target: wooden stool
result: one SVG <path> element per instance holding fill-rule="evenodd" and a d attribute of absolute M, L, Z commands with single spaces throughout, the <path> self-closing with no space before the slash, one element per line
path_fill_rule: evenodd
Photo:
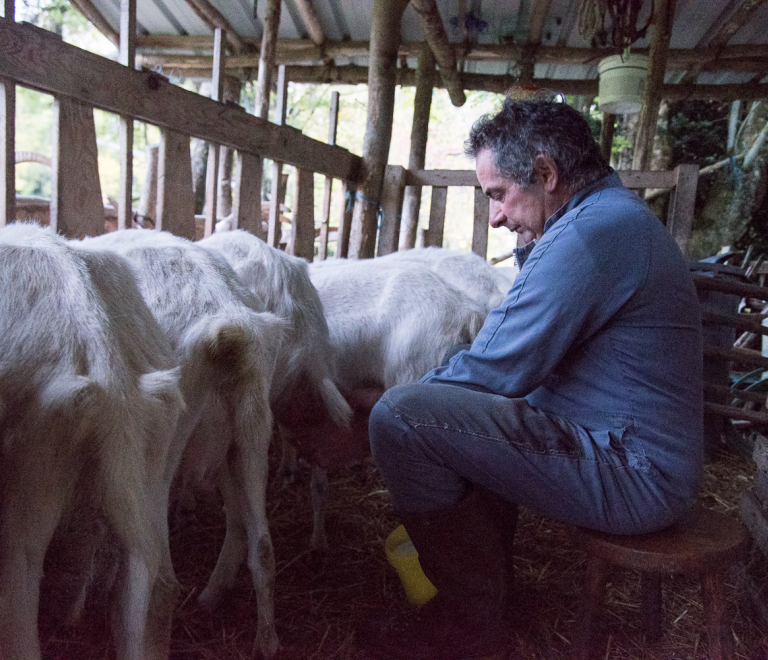
<path fill-rule="evenodd" d="M 652 640 L 661 637 L 661 575 L 665 573 L 700 573 L 711 660 L 726 660 L 732 657 L 732 639 L 722 620 L 725 607 L 724 574 L 731 565 L 745 557 L 749 543 L 749 536 L 740 521 L 711 510 L 696 507 L 681 520 L 668 528 L 654 533 L 630 536 L 610 534 L 580 529 L 579 540 L 588 557 L 585 589 L 582 602 L 576 641 L 577 657 L 581 660 L 589 660 L 594 620 L 601 603 L 610 564 L 641 571 L 641 612 L 646 633 Z"/>

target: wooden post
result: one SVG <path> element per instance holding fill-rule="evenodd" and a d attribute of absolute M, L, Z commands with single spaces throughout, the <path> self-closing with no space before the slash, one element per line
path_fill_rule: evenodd
<path fill-rule="evenodd" d="M 698 165 L 678 165 L 675 170 L 677 177 L 676 185 L 671 194 L 669 204 L 667 227 L 680 248 L 683 255 L 687 257 L 687 248 L 691 236 L 694 217 L 694 210 L 698 176 Z"/>
<path fill-rule="evenodd" d="M 324 195 L 322 211 L 322 218 L 320 227 L 319 248 L 317 257 L 319 261 L 325 260 L 327 256 L 327 249 L 329 228 L 331 200 L 333 181 L 333 177 L 326 177 L 325 182 Z M 334 91 L 331 95 L 328 140 L 328 144 L 335 145 L 338 121 L 339 103 L 339 92 Z"/>
<path fill-rule="evenodd" d="M 343 180 L 342 189 L 343 202 L 337 231 L 338 239 L 336 258 L 347 258 L 348 254 L 353 214 L 353 210 L 355 205 L 356 191 L 356 184 Z"/>
<path fill-rule="evenodd" d="M 602 155 L 606 162 L 610 164 L 614 135 L 615 135 L 616 115 L 611 113 L 604 112 L 601 130 L 600 141 L 600 146 Z"/>
<path fill-rule="evenodd" d="M 281 234 L 280 211 L 280 205 L 283 200 L 281 192 L 282 172 L 282 163 L 273 160 L 271 187 L 271 193 L 267 240 L 268 244 L 275 248 L 279 247 Z M 285 125 L 287 109 L 287 89 L 288 83 L 284 64 L 278 67 L 276 121 L 279 125 Z"/>
<path fill-rule="evenodd" d="M 363 177 L 360 190 L 356 193 L 356 202 L 353 215 L 349 252 L 350 258 L 370 258 L 374 256 L 376 244 L 377 218 L 381 189 L 390 146 L 393 120 L 397 57 L 400 40 L 401 16 L 407 4 L 407 0 L 374 0 L 371 35 L 368 93 L 368 108 L 366 130 L 363 149 Z"/>
<path fill-rule="evenodd" d="M 161 132 L 161 139 L 157 159 L 157 198 L 155 216 L 155 229 L 164 230 L 191 240 L 195 239 L 194 199 L 189 136 L 167 129 Z"/>
<path fill-rule="evenodd" d="M 156 221 L 156 215 L 158 191 L 158 179 L 159 147 L 158 143 L 145 146 L 146 170 L 137 210 L 138 214 L 144 216 L 149 216 Z M 132 226 L 129 222 L 128 227 Z"/>
<path fill-rule="evenodd" d="M 307 259 L 310 263 L 313 259 L 315 233 L 314 224 L 314 173 L 297 167 L 296 174 L 296 189 L 294 203 L 294 216 L 292 226 L 292 233 L 293 255 Z"/>
<path fill-rule="evenodd" d="M 456 67 L 456 59 L 454 50 L 445 31 L 436 0 L 411 0 L 412 5 L 419 15 L 426 40 L 434 55 L 440 69 L 440 74 L 454 106 L 462 106 L 466 100 L 459 72 Z M 373 52 L 373 35 L 371 41 L 371 49 Z"/>
<path fill-rule="evenodd" d="M 642 98 L 642 106 L 638 123 L 632 165 L 632 170 L 645 170 L 649 166 L 657 124 L 659 108 L 662 96 L 662 88 L 667 65 L 670 38 L 675 10 L 676 0 L 659 0 L 654 18 L 654 28 L 649 50 L 649 72 Z"/>
<path fill-rule="evenodd" d="M 219 152 L 218 145 L 210 143 L 209 147 L 206 182 L 206 205 L 204 237 L 210 236 L 214 231 L 216 222 L 219 161 Z M 214 54 L 212 78 L 212 100 L 221 101 L 223 96 L 224 48 L 223 39 L 223 32 L 221 28 L 216 28 L 214 32 Z"/>
<path fill-rule="evenodd" d="M 0 226 L 14 221 L 15 217 L 15 99 L 15 85 L 11 80 L 6 81 L 0 78 Z M 14 21 L 15 17 L 15 5 L 14 0 L 4 0 L 4 16 L 6 20 Z"/>
<path fill-rule="evenodd" d="M 268 119 L 270 94 L 272 79 L 272 73 L 275 63 L 277 36 L 280 19 L 281 5 L 281 0 L 267 0 L 258 70 L 258 77 L 255 104 L 255 115 L 264 119 Z"/>
<path fill-rule="evenodd" d="M 56 98 L 54 102 L 53 147 L 51 190 L 51 212 L 50 225 L 54 230 L 68 238 L 79 238 L 104 234 L 104 209 L 98 170 L 98 156 L 93 109 L 66 98 Z"/>
<path fill-rule="evenodd" d="M 396 251 L 398 247 L 404 190 L 407 171 L 401 166 L 391 166 L 387 165 L 382 190 L 382 219 L 379 233 L 378 256 L 382 256 Z"/>
<path fill-rule="evenodd" d="M 474 198 L 474 220 L 472 244 L 472 251 L 485 259 L 487 255 L 487 251 L 489 224 L 490 199 L 483 192 L 482 188 L 476 186 Z"/>
<path fill-rule="evenodd" d="M 119 127 L 119 160 L 120 168 L 117 216 L 117 229 L 131 228 L 132 224 L 133 210 L 132 204 L 133 162 L 133 133 L 134 123 L 130 117 L 121 116 Z M 135 66 L 136 36 L 136 0 L 121 0 L 120 11 L 120 35 L 119 58 L 120 63 L 132 70 Z"/>
<path fill-rule="evenodd" d="M 416 77 L 416 90 L 414 100 L 414 109 L 408 170 L 420 170 L 425 168 L 425 158 L 435 70 L 435 60 L 431 50 L 426 44 L 420 53 Z M 407 249 L 415 246 L 422 190 L 421 186 L 406 186 L 403 206 L 403 217 L 400 238 L 399 249 Z"/>
<path fill-rule="evenodd" d="M 432 186 L 432 193 L 430 210 L 429 225 L 424 237 L 424 247 L 434 246 L 437 247 L 442 247 L 444 234 L 444 227 L 447 197 L 448 188 L 443 186 Z"/>
<path fill-rule="evenodd" d="M 234 149 L 223 145 L 219 149 L 219 163 L 217 197 L 217 217 L 223 218 L 228 216 L 232 213 L 233 201 L 232 185 L 233 181 Z M 241 91 L 241 81 L 231 76 L 225 76 L 223 84 L 223 102 L 239 104 Z"/>
<path fill-rule="evenodd" d="M 249 232 L 266 241 L 267 235 L 262 225 L 261 212 L 261 186 L 263 171 L 263 162 L 262 157 L 243 152 L 238 152 L 235 170 L 235 191 L 233 202 L 232 213 L 235 227 Z"/>

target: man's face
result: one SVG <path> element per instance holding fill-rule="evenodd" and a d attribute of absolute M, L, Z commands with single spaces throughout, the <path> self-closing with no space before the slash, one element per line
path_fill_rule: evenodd
<path fill-rule="evenodd" d="M 494 162 L 493 152 L 489 149 L 485 149 L 479 153 L 476 159 L 476 169 L 477 177 L 484 193 L 490 198 L 490 226 L 494 228 L 505 227 L 521 236 L 524 243 L 528 243 L 535 238 L 540 239 L 544 232 L 544 226 L 549 215 L 545 210 L 546 190 L 539 176 L 537 181 L 526 188 L 522 187 L 500 174 Z"/>

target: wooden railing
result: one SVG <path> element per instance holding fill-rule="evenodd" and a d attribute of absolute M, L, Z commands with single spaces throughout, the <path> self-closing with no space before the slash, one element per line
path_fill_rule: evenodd
<path fill-rule="evenodd" d="M 52 178 L 51 221 L 58 231 L 73 238 L 103 232 L 103 206 L 98 176 L 93 107 L 161 127 L 157 226 L 183 236 L 194 238 L 194 226 L 189 138 L 194 137 L 238 150 L 241 180 L 232 207 L 238 211 L 238 225 L 261 236 L 261 198 L 262 158 L 297 167 L 297 204 L 293 232 L 300 236 L 311 235 L 310 241 L 297 242 L 297 255 L 310 249 L 314 235 L 314 172 L 343 181 L 346 189 L 354 188 L 362 172 L 362 159 L 343 148 L 309 138 L 291 126 L 280 126 L 253 116 L 237 105 L 217 102 L 174 85 L 157 73 L 135 70 L 63 42 L 57 35 L 30 25 L 0 18 L 0 75 L 5 86 L 21 85 L 55 96 Z M 13 163 L 12 140 L 5 139 L 0 131 L 4 159 Z"/>
<path fill-rule="evenodd" d="M 378 246 L 378 255 L 388 254 L 398 249 L 398 243 L 404 191 L 405 186 L 432 186 L 429 226 L 425 234 L 424 246 L 442 246 L 447 192 L 450 186 L 473 187 L 475 191 L 472 251 L 486 258 L 488 238 L 489 201 L 482 192 L 474 170 L 408 170 L 398 166 L 387 166 L 381 199 L 383 215 Z M 671 195 L 666 225 L 685 255 L 692 228 L 695 198 L 698 176 L 698 165 L 680 165 L 672 171 L 618 171 L 622 181 L 628 188 L 640 191 L 644 189 L 668 189 Z"/>

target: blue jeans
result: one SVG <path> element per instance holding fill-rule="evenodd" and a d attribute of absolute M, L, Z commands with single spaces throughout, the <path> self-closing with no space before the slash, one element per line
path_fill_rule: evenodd
<path fill-rule="evenodd" d="M 666 527 L 683 514 L 690 503 L 675 496 L 674 490 L 654 466 L 633 461 L 631 438 L 619 438 L 605 432 L 594 432 L 531 407 L 525 399 L 514 399 L 443 384 L 410 384 L 390 388 L 372 410 L 369 427 L 372 456 L 385 481 L 395 508 L 408 513 L 423 513 L 450 506 L 462 498 L 473 483 L 482 486 L 507 500 L 527 507 L 544 516 L 585 527 L 614 533 L 637 534 Z"/>

